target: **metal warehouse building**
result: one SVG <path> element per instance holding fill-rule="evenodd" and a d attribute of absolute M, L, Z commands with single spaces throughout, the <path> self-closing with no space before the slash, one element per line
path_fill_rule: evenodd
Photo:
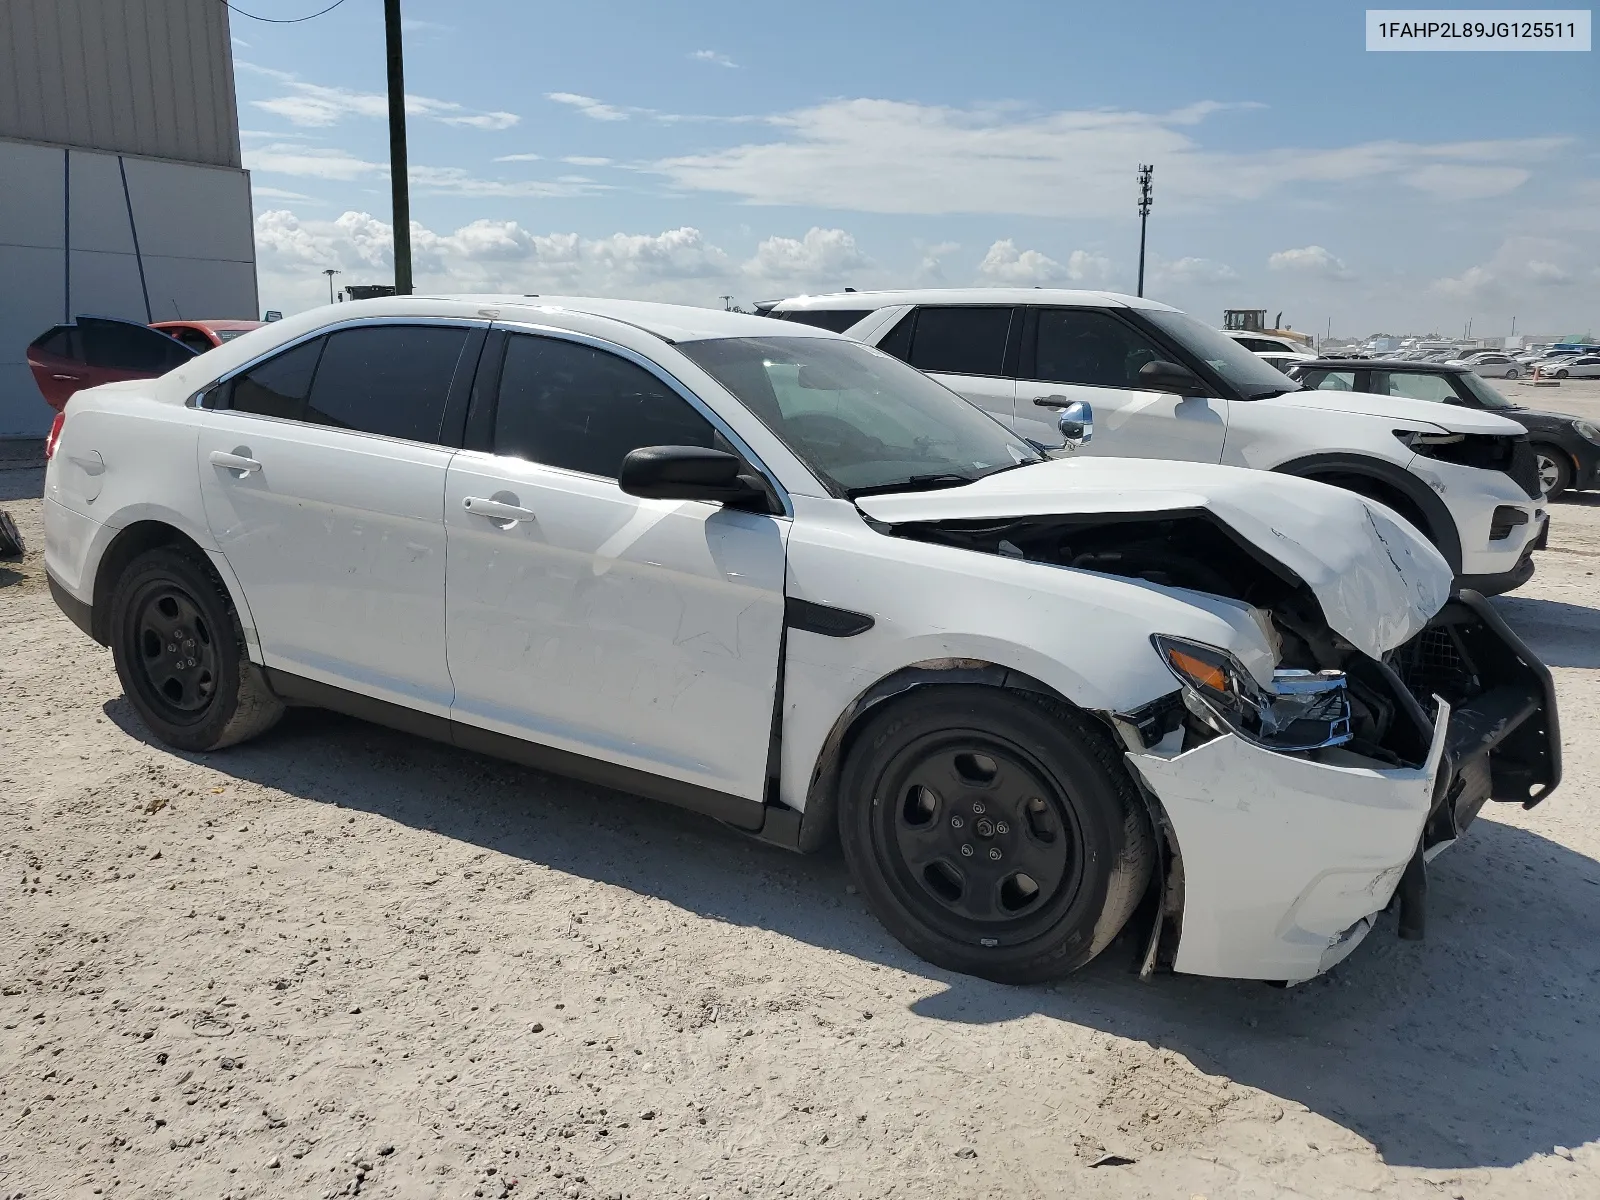
<path fill-rule="evenodd" d="M 0 4 L 0 436 L 38 436 L 48 429 L 50 415 L 25 364 L 25 346 L 49 326 L 81 313 L 145 321 L 185 318 L 258 318 L 250 187 L 241 160 L 228 13 L 221 0 L 3 0 Z"/>

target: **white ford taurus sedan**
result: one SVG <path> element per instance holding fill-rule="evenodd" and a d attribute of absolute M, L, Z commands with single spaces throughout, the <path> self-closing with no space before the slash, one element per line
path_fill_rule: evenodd
<path fill-rule="evenodd" d="M 1205 464 L 1073 457 L 1087 427 L 1050 454 L 894 357 L 820 329 L 694 308 L 573 298 L 419 296 L 326 307 L 249 333 L 162 377 L 78 392 L 51 433 L 45 498 L 47 571 L 59 607 L 112 654 L 125 692 L 156 738 L 186 751 L 214 750 L 264 732 L 288 705 L 315 705 L 686 806 L 782 846 L 809 851 L 837 834 L 862 893 L 893 935 L 936 964 L 1008 982 L 1053 978 L 1089 962 L 1148 900 L 1143 967 L 1284 981 L 1311 978 L 1349 954 L 1394 899 L 1402 934 L 1421 934 L 1427 862 L 1491 800 L 1537 803 L 1559 780 L 1559 744 L 1549 675 L 1474 592 L 1451 596 L 1451 569 L 1430 545 L 1382 504 L 1305 479 Z"/>

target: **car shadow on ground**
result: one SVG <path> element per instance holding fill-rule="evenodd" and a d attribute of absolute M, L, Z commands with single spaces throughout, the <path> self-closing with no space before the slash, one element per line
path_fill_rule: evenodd
<path fill-rule="evenodd" d="M 1600 608 L 1540 598 L 1507 595 L 1495 598 L 1494 603 L 1517 633 L 1547 666 L 1591 669 L 1600 668 Z"/>
<path fill-rule="evenodd" d="M 1304 1105 L 1373 1142 L 1389 1163 L 1451 1169 L 1515 1164 L 1558 1144 L 1575 1147 L 1600 1136 L 1600 1112 L 1579 1097 L 1600 1095 L 1600 1013 L 1591 988 L 1600 971 L 1600 864 L 1535 834 L 1485 819 L 1433 866 L 1429 940 L 1400 943 L 1388 916 L 1350 959 L 1325 978 L 1293 988 L 1165 975 L 1141 984 L 1133 971 L 1139 938 L 1126 934 L 1085 971 L 1054 987 L 1003 987 L 929 966 L 895 943 L 845 888 L 849 879 L 836 849 L 807 859 L 762 845 L 712 821 L 651 802 L 531 771 L 325 712 L 301 709 L 258 741 L 202 758 L 213 769 L 314 801 L 366 811 L 415 829 L 665 901 L 708 918 L 769 931 L 928 979 L 942 989 L 911 1006 L 923 1018 L 989 1025 L 1039 1013 L 1184 1054 L 1198 1067 Z M 132 736 L 155 744 L 121 696 L 105 705 L 107 716 Z"/>

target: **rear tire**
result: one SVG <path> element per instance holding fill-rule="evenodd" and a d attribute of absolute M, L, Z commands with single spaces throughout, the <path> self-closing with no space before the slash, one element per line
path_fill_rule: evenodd
<path fill-rule="evenodd" d="M 1004 983 L 1033 983 L 1065 976 L 1092 960 L 1121 930 L 1148 887 L 1155 851 L 1144 806 L 1110 736 L 1064 704 L 1029 695 L 970 685 L 922 687 L 870 714 L 847 755 L 841 779 L 839 823 L 843 853 L 866 902 L 890 933 L 918 955 L 942 967 Z"/>
<path fill-rule="evenodd" d="M 1514 380 L 1518 379 L 1519 375 L 1518 369 L 1513 367 L 1507 371 L 1505 377 L 1509 380 Z"/>
<path fill-rule="evenodd" d="M 133 558 L 115 584 L 110 601 L 110 644 L 123 691 L 151 732 L 161 741 L 182 751 L 201 752 L 236 744 L 266 731 L 279 720 L 285 707 L 272 692 L 260 670 L 247 656 L 242 630 L 228 593 L 213 569 L 182 550 L 164 545 Z"/>
<path fill-rule="evenodd" d="M 1569 378 L 1570 372 L 1565 369 L 1560 369 L 1555 372 L 1555 377 L 1562 380 Z"/>

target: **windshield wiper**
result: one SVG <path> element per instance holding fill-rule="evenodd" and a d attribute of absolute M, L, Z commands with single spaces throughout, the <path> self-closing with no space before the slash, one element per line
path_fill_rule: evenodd
<path fill-rule="evenodd" d="M 998 474 L 1013 470 L 1038 464 L 1049 460 L 1047 456 L 1036 459 L 1026 459 L 1009 464 L 984 473 L 977 478 L 986 479 Z"/>
<path fill-rule="evenodd" d="M 848 489 L 845 494 L 849 499 L 878 494 L 932 490 L 966 485 L 974 481 L 975 477 L 954 473 L 946 472 L 914 475 L 902 481 Z"/>

